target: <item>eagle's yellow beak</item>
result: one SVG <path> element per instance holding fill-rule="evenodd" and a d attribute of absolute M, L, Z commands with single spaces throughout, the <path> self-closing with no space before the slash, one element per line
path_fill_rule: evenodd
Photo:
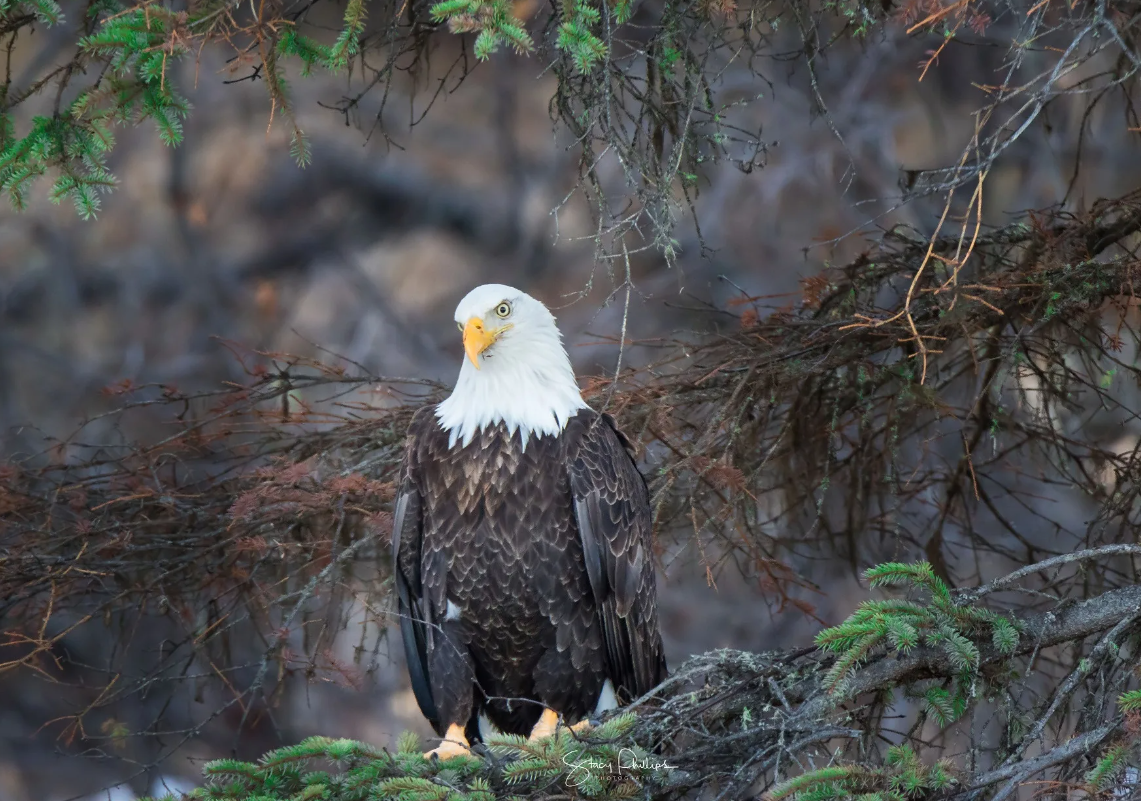
<path fill-rule="evenodd" d="M 478 356 L 494 343 L 503 332 L 512 326 L 508 325 L 498 328 L 487 328 L 481 318 L 472 316 L 467 322 L 463 330 L 463 341 L 465 353 L 476 369 L 480 368 Z"/>

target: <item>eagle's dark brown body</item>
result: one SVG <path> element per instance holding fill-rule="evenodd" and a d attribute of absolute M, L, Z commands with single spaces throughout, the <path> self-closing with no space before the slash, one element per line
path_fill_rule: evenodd
<path fill-rule="evenodd" d="M 657 618 L 650 515 L 646 486 L 609 417 L 581 410 L 558 436 L 531 436 L 524 450 L 519 434 L 510 435 L 502 424 L 485 428 L 467 445 L 448 446 L 449 434 L 440 427 L 430 407 L 415 415 L 408 434 L 402 485 L 397 501 L 393 543 L 401 625 L 413 687 L 421 709 L 440 735 L 453 723 L 464 727 L 470 740 L 478 735 L 476 722 L 481 712 L 503 732 L 528 734 L 546 705 L 573 723 L 591 715 L 608 678 L 622 701 L 651 690 L 666 674 Z"/>

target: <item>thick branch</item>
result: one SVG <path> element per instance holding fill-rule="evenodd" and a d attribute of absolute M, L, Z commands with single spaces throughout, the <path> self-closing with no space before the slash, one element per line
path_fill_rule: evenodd
<path fill-rule="evenodd" d="M 1023 633 L 1016 654 L 1025 654 L 1041 648 L 1082 639 L 1092 634 L 1109 629 L 1124 619 L 1141 614 L 1141 586 L 1132 586 L 1108 592 L 1091 599 L 1025 619 L 1022 624 Z M 944 651 L 929 647 L 920 647 L 903 657 L 885 656 L 858 672 L 847 686 L 846 700 L 864 693 L 873 692 L 907 681 L 938 677 L 953 677 L 960 672 Z M 799 711 L 800 715 L 813 718 L 821 716 L 834 706 L 837 699 L 826 694 L 809 700 Z M 991 647 L 980 648 L 980 666 L 999 662 L 1008 658 Z"/>
<path fill-rule="evenodd" d="M 1110 736 L 1120 725 L 1120 721 L 1114 721 L 1099 728 L 1074 737 L 1062 745 L 1036 757 L 1015 762 L 997 769 L 982 773 L 965 783 L 965 790 L 954 795 L 961 796 L 970 790 L 972 797 L 977 796 L 979 790 L 1003 781 L 1008 782 L 992 801 L 998 801 L 1009 796 L 1022 781 L 1047 768 L 1067 761 L 1075 757 L 1089 752 Z"/>

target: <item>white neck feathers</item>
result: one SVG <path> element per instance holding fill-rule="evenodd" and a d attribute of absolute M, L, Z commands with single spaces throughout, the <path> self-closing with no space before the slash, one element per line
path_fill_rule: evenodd
<path fill-rule="evenodd" d="M 477 370 L 469 360 L 464 359 L 453 393 L 436 407 L 435 414 L 442 428 L 450 432 L 449 448 L 459 441 L 466 447 L 479 430 L 503 422 L 511 434 L 519 431 L 524 449 L 531 436 L 558 435 L 579 410 L 586 408 L 557 328 L 552 325 L 539 331 L 527 331 L 527 341 L 516 339 L 520 331 L 510 331 L 481 360 L 481 368 Z"/>

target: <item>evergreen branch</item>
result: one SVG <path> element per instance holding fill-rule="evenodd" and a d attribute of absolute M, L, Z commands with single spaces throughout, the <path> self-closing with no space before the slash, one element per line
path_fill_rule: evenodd
<path fill-rule="evenodd" d="M 1135 690 L 1122 694 L 1118 699 L 1118 704 L 1123 711 L 1131 712 L 1136 711 L 1141 711 L 1141 690 Z"/>
<path fill-rule="evenodd" d="M 317 737 L 269 753 L 259 764 L 221 759 L 206 766 L 213 785 L 196 792 L 204 801 L 259 798 L 276 801 L 302 797 L 338 801 L 390 798 L 423 801 L 469 798 L 483 801 L 510 796 L 536 800 L 571 791 L 579 797 L 614 801 L 636 795 L 656 799 L 674 798 L 702 781 L 701 765 L 710 759 L 701 748 L 668 750 L 663 767 L 653 768 L 653 757 L 638 744 L 659 737 L 657 712 L 648 707 L 639 714 L 620 713 L 578 738 L 561 728 L 552 739 L 534 742 L 513 735 L 494 738 L 488 746 L 495 759 L 423 760 L 415 736 L 402 735 L 397 756 L 354 741 Z M 1120 716 L 1044 751 L 1041 755 L 964 776 L 948 758 L 928 765 L 908 743 L 890 746 L 879 764 L 849 763 L 826 765 L 774 784 L 767 795 L 770 801 L 900 801 L 936 791 L 945 799 L 976 797 L 982 789 L 1003 784 L 992 801 L 1003 801 L 1019 784 L 1049 768 L 1073 762 L 1124 729 Z M 818 659 L 780 679 L 785 689 L 779 694 L 787 709 L 774 718 L 747 716 L 744 731 L 737 726 L 739 706 L 712 708 L 681 688 L 688 682 L 699 688 L 709 680 L 709 665 L 724 665 L 738 687 L 757 687 L 749 692 L 768 693 L 768 683 L 750 676 L 751 670 L 766 674 L 774 663 L 752 655 L 723 652 L 696 659 L 704 668 L 681 667 L 671 682 L 684 681 L 667 705 L 680 704 L 703 710 L 702 729 L 713 734 L 725 723 L 734 722 L 710 747 L 732 751 L 737 745 L 760 758 L 751 770 L 734 775 L 747 786 L 760 771 L 773 769 L 786 747 L 792 755 L 814 743 L 845 735 L 823 724 L 836 700 L 827 685 L 827 663 Z M 1051 613 L 1026 617 L 1017 626 L 1028 635 L 1016 648 L 1020 654 L 1105 631 L 1121 633 L 1141 611 L 1141 587 L 1127 587 Z M 882 658 L 856 671 L 847 682 L 847 698 L 940 676 L 956 680 L 961 664 L 941 646 L 920 646 L 898 659 Z M 1086 782 L 1095 789 L 1109 788 L 1132 758 L 1131 747 L 1123 743 L 1109 747 L 1087 774 Z M 922 692 L 928 713 L 939 726 L 950 725 L 960 714 L 947 690 L 931 686 Z M 980 664 L 1001 661 L 1010 657 L 989 646 L 980 651 Z M 610 770 L 624 751 L 633 755 L 630 770 Z M 327 761 L 340 766 L 337 772 L 309 769 L 307 762 Z M 767 707 L 763 696 L 738 699 L 759 710 Z M 786 732 L 814 732 L 783 747 Z M 1136 701 L 1136 691 L 1120 696 L 1123 712 Z M 671 714 L 662 721 L 677 722 Z M 676 730 L 669 738 L 685 736 Z"/>
<path fill-rule="evenodd" d="M 1031 615 L 1020 621 L 1023 636 L 1013 654 L 1008 655 L 990 647 L 981 649 L 979 667 L 1006 660 L 1010 656 L 1026 654 L 1039 649 L 1079 639 L 1111 628 L 1122 621 L 1141 613 L 1141 586 L 1131 586 L 1109 591 L 1097 597 L 1061 607 L 1055 611 Z M 908 654 L 889 659 L 884 658 L 867 665 L 854 676 L 845 689 L 844 697 L 849 699 L 878 689 L 924 678 L 954 678 L 960 671 L 943 649 L 922 646 Z M 803 711 L 808 717 L 819 717 L 835 704 L 831 697 L 817 697 L 806 702 Z"/>
<path fill-rule="evenodd" d="M 930 646 L 940 646 L 955 665 L 961 677 L 969 676 L 979 665 L 979 649 L 969 637 L 977 623 L 991 626 L 991 642 L 1001 652 L 1011 654 L 1019 643 L 1018 629 L 1013 622 L 989 610 L 966 608 L 953 604 L 947 585 L 936 576 L 930 564 L 922 562 L 914 564 L 886 563 L 870 569 L 864 574 L 872 587 L 910 585 L 914 588 L 926 590 L 931 595 L 931 605 L 926 607 L 909 601 L 866 601 L 841 625 L 820 632 L 815 639 L 817 646 L 841 654 L 826 675 L 825 682 L 834 693 L 844 693 L 844 680 L 882 640 L 904 655 L 919 646 L 920 638 Z M 962 699 L 949 698 L 948 709 L 964 703 Z"/>

